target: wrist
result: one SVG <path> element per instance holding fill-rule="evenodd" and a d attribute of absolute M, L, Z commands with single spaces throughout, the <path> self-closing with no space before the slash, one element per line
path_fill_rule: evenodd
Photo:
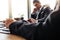
<path fill-rule="evenodd" d="M 38 23 L 38 20 L 36 20 L 36 23 Z"/>

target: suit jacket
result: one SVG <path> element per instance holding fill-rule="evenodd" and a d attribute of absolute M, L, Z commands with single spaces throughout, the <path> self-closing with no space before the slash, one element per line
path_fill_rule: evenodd
<path fill-rule="evenodd" d="M 55 40 L 60 39 L 59 37 L 60 35 L 60 8 L 59 10 L 52 12 L 46 19 L 44 23 L 41 24 L 43 25 L 39 24 L 40 25 L 36 28 L 36 32 L 34 34 L 34 40 Z"/>
<path fill-rule="evenodd" d="M 46 7 L 45 9 L 45 6 L 43 6 L 40 11 L 37 19 L 38 19 L 39 22 L 43 21 L 41 22 L 43 22 L 50 13 L 51 12 L 50 7 Z M 33 14 L 32 12 L 31 17 L 32 18 L 36 19 L 37 15 L 37 13 L 35 13 Z"/>
<path fill-rule="evenodd" d="M 22 23 L 15 22 L 13 23 L 9 26 L 10 32 L 11 34 L 15 34 L 16 35 L 21 36 L 26 39 L 29 40 L 33 39 L 33 33 L 36 31 L 34 31 L 38 24 L 34 23 L 35 24 L 26 23 L 26 22 L 22 24 Z"/>

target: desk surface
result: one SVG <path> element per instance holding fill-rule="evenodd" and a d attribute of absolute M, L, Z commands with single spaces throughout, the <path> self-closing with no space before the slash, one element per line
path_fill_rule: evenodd
<path fill-rule="evenodd" d="M 24 38 L 14 35 L 10 34 L 6 34 L 0 33 L 0 40 L 26 40 Z"/>

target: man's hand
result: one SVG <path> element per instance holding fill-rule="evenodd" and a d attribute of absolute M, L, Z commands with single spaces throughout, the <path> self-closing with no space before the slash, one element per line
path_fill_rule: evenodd
<path fill-rule="evenodd" d="M 31 23 L 36 23 L 36 20 L 32 18 L 31 17 L 28 21 Z"/>
<path fill-rule="evenodd" d="M 10 18 L 8 19 L 6 19 L 4 23 L 5 23 L 5 27 L 8 28 L 9 28 L 9 26 L 13 21 L 14 23 L 14 20 Z"/>
<path fill-rule="evenodd" d="M 33 13 L 36 13 L 37 9 L 38 8 L 34 8 L 33 11 Z"/>

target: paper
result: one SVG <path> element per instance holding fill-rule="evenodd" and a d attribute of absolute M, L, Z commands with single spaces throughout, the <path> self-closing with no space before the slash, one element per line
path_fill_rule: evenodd
<path fill-rule="evenodd" d="M 10 33 L 9 29 L 8 29 L 5 27 L 1 28 L 0 29 L 0 33 Z"/>

